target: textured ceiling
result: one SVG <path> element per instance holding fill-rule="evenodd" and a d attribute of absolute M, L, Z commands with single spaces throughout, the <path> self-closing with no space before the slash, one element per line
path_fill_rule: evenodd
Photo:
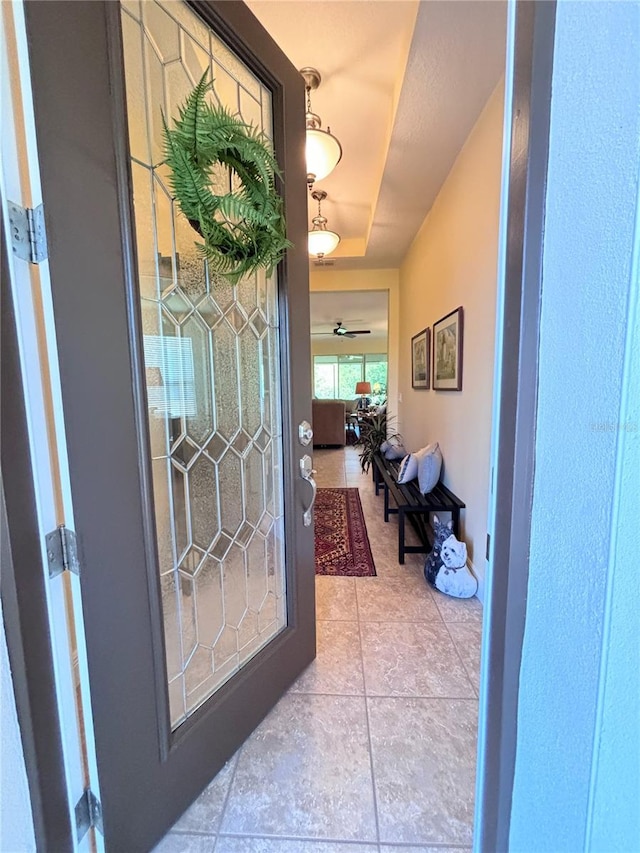
<path fill-rule="evenodd" d="M 343 238 L 332 257 L 334 269 L 398 267 L 484 105 L 504 70 L 506 2 L 499 0 L 252 0 L 247 4 L 296 66 L 314 65 L 324 77 L 321 86 L 312 96 L 312 108 L 343 144 L 343 158 L 331 175 L 317 185 L 329 194 L 322 208 L 331 228 Z M 315 213 L 315 203 L 311 201 L 310 217 Z"/>

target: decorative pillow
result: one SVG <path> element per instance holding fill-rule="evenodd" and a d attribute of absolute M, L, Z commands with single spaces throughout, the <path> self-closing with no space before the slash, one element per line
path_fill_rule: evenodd
<path fill-rule="evenodd" d="M 430 493 L 437 484 L 439 480 L 442 466 L 442 456 L 438 442 L 429 445 L 421 451 L 418 460 L 418 478 L 420 491 L 424 494 Z"/>
<path fill-rule="evenodd" d="M 402 484 L 407 483 L 416 478 L 418 471 L 418 461 L 416 458 L 416 454 L 410 452 L 402 461 L 398 472 L 397 483 Z"/>
<path fill-rule="evenodd" d="M 401 444 L 392 444 L 384 453 L 385 458 L 389 460 L 394 460 L 403 459 L 407 454 L 406 448 Z"/>
<path fill-rule="evenodd" d="M 408 454 L 402 443 L 402 440 L 400 436 L 393 436 L 383 443 L 380 449 L 386 459 L 393 460 L 405 458 L 404 457 Z"/>

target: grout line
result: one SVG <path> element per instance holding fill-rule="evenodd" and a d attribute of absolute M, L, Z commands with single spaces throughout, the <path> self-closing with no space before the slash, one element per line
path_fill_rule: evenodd
<path fill-rule="evenodd" d="M 198 836 L 204 838 L 210 838 L 215 841 L 217 837 L 217 833 L 213 833 L 202 830 L 194 829 L 172 829 L 163 838 L 170 835 L 187 836 Z"/>
<path fill-rule="evenodd" d="M 423 849 L 425 844 L 408 842 L 383 842 L 337 838 L 332 838 L 304 835 L 252 834 L 243 833 L 221 832 L 216 835 L 198 830 L 172 830 L 168 835 L 188 837 L 196 836 L 203 839 L 210 839 L 216 842 L 221 839 L 239 839 L 316 842 L 324 844 L 347 844 L 354 847 L 372 847 L 379 846 L 381 853 L 392 847 L 409 851 Z M 447 842 L 438 842 L 430 841 L 425 845 L 429 848 L 437 849 L 466 851 L 471 849 L 469 845 Z"/>
<path fill-rule="evenodd" d="M 373 699 L 399 699 L 404 700 L 408 699 L 431 700 L 437 701 L 442 700 L 469 701 L 477 704 L 477 696 L 426 695 L 422 694 L 389 694 L 367 693 L 341 693 L 315 692 L 308 690 L 301 691 L 291 691 L 286 695 L 305 696 L 318 696 L 331 698 L 340 697 L 350 699 L 370 698 Z"/>
<path fill-rule="evenodd" d="M 448 627 L 448 623 L 444 622 L 447 632 L 452 643 L 457 656 L 465 673 L 475 697 L 478 699 L 478 692 L 474 682 L 458 648 L 456 641 Z"/>
<path fill-rule="evenodd" d="M 465 851 L 471 851 L 472 848 L 468 845 L 464 845 L 456 843 L 440 842 L 431 842 L 425 843 L 420 843 L 416 844 L 411 842 L 381 842 L 380 847 L 381 853 L 384 853 L 385 849 L 391 848 L 406 849 L 407 851 L 416 850 L 422 850 L 426 848 L 433 849 L 443 849 L 447 850 L 451 849 Z"/>
<path fill-rule="evenodd" d="M 222 828 L 233 785 L 239 764 L 240 758 L 247 740 L 246 739 L 235 754 L 236 758 L 235 765 L 233 769 L 226 794 L 224 800 L 219 820 L 217 834 L 219 835 Z"/>
<path fill-rule="evenodd" d="M 358 628 L 360 655 L 360 659 L 362 670 L 366 724 L 369 749 L 372 790 L 377 842 L 380 843 L 380 825 L 374 767 L 373 750 L 367 693 L 367 687 L 364 661 L 362 632 L 360 622 L 360 616 L 357 587 L 356 584 L 356 611 L 358 619 Z"/>
<path fill-rule="evenodd" d="M 317 842 L 325 844 L 347 844 L 357 847 L 378 847 L 378 842 L 373 840 L 367 841 L 367 840 L 332 837 L 324 837 L 304 835 L 284 835 L 264 833 L 260 834 L 232 833 L 227 832 L 219 834 L 219 838 L 267 840 L 305 842 Z"/>

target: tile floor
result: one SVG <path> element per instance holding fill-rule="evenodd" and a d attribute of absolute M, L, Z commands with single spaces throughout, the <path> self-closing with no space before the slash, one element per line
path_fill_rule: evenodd
<path fill-rule="evenodd" d="M 443 853 L 470 849 L 472 838 L 478 687 L 482 608 L 477 600 L 457 601 L 430 590 L 422 577 L 422 555 L 408 555 L 405 567 L 397 564 L 397 540 L 394 520 L 383 524 L 381 495 L 376 498 L 370 476 L 361 474 L 357 448 L 314 451 L 319 487 L 359 487 L 377 572 L 377 578 L 317 578 L 318 657 L 156 848 L 155 853 Z"/>

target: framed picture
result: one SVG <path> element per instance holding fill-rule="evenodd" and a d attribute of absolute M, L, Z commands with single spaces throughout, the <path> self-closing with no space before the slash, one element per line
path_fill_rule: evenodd
<path fill-rule="evenodd" d="M 430 385 L 430 329 L 426 328 L 416 335 L 411 338 L 412 387 L 415 389 L 429 389 Z"/>
<path fill-rule="evenodd" d="M 463 319 L 463 308 L 459 307 L 433 325 L 433 390 L 447 390 L 458 391 L 462 390 Z"/>

